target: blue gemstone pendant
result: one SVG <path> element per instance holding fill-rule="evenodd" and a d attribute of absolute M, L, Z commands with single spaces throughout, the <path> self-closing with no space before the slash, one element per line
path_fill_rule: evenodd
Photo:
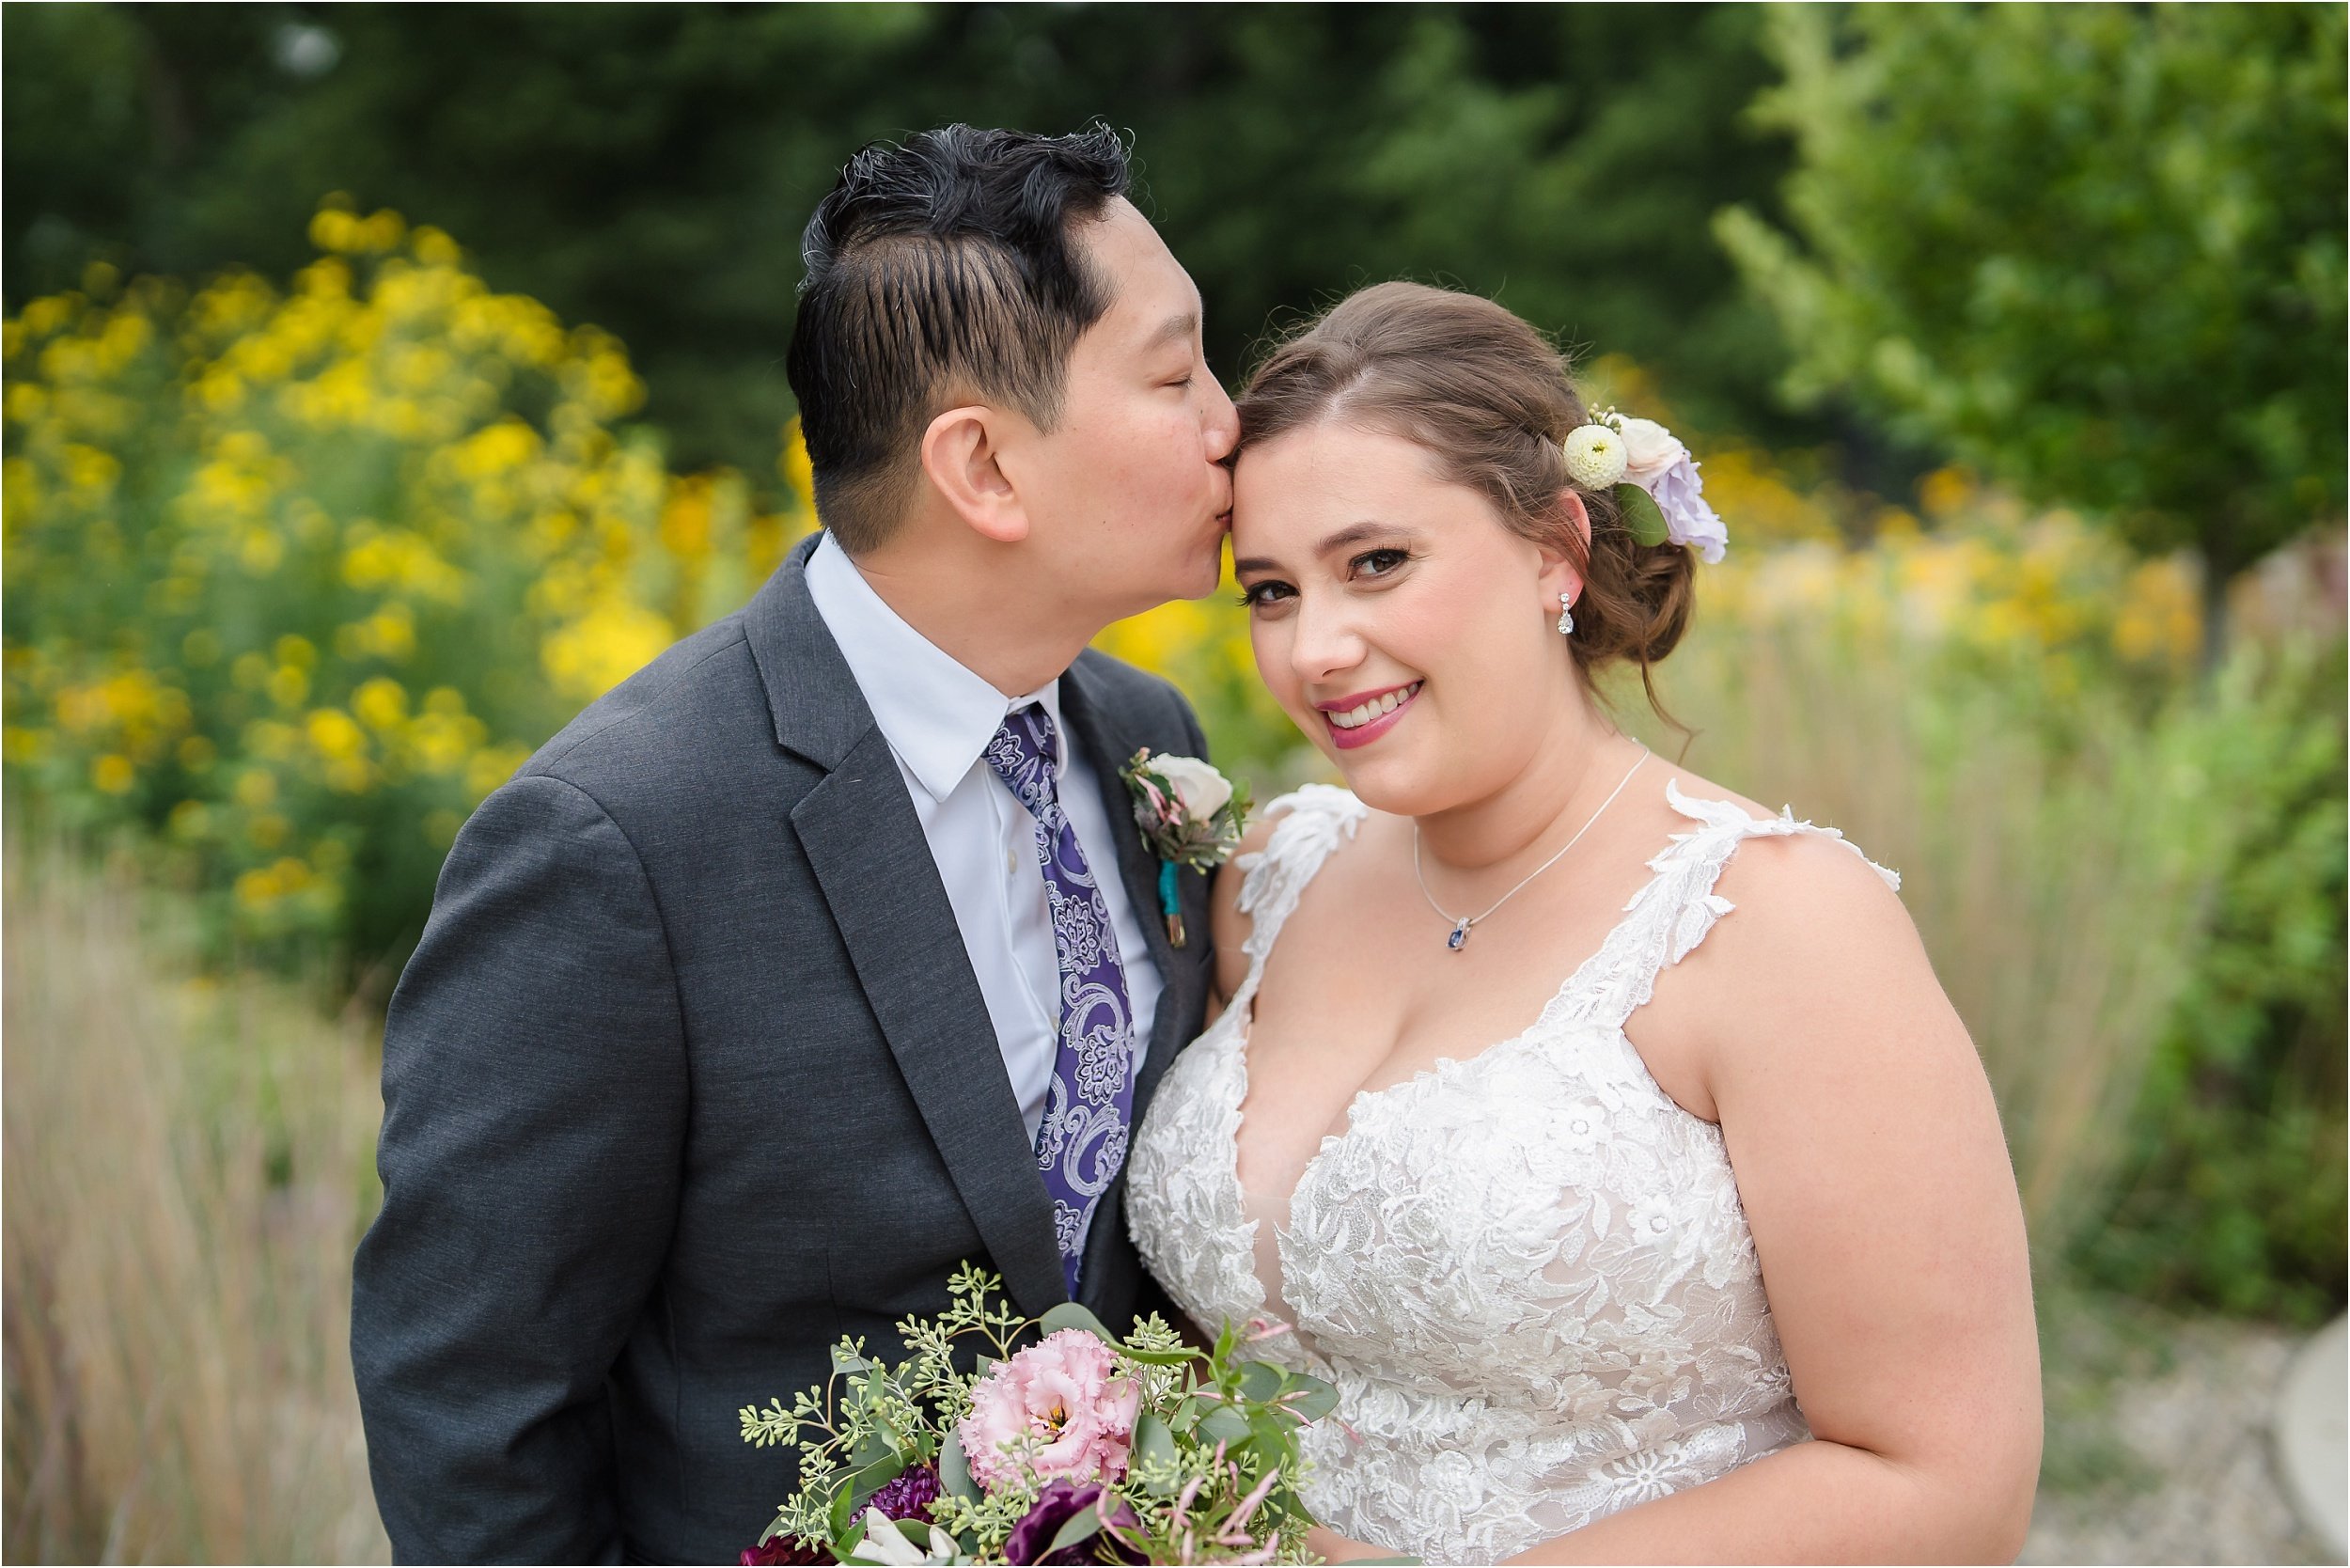
<path fill-rule="evenodd" d="M 1449 950 L 1458 951 L 1463 949 L 1469 933 L 1470 920 L 1461 919 L 1446 940 Z"/>

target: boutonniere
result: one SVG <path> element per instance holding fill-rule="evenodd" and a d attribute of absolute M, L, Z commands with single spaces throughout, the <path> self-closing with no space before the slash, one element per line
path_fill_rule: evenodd
<path fill-rule="evenodd" d="M 1145 746 L 1120 771 L 1134 798 L 1135 817 L 1146 845 L 1160 860 L 1159 893 L 1168 939 L 1173 948 L 1184 948 L 1186 937 L 1178 897 L 1177 870 L 1183 866 L 1206 873 L 1223 863 L 1239 844 L 1250 805 L 1246 786 L 1236 786 L 1207 762 L 1186 756 L 1154 754 Z"/>

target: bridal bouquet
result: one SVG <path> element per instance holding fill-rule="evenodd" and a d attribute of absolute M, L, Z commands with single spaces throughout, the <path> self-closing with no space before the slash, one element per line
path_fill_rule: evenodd
<path fill-rule="evenodd" d="M 1308 1563 L 1297 1433 L 1331 1411 L 1337 1396 L 1326 1382 L 1243 1356 L 1249 1340 L 1228 1324 L 1211 1352 L 1189 1348 L 1155 1313 L 1118 1340 L 1084 1308 L 1064 1304 L 1031 1321 L 991 1300 L 1001 1289 L 996 1278 L 967 1264 L 950 1280 L 951 1305 L 942 1315 L 896 1325 L 910 1355 L 895 1365 L 867 1356 L 862 1341 L 844 1341 L 832 1351 L 834 1372 L 824 1387 L 740 1412 L 745 1441 L 797 1450 L 801 1486 L 743 1562 L 958 1563 Z M 958 1370 L 957 1349 L 979 1351 L 974 1371 Z"/>

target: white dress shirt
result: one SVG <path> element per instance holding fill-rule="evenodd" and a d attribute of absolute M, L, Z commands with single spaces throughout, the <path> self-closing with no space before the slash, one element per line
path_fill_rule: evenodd
<path fill-rule="evenodd" d="M 890 747 L 925 834 L 992 1021 L 1008 1075 L 1033 1143 L 1046 1105 L 1058 1049 L 1059 967 L 1044 880 L 1037 856 L 1034 819 L 982 758 L 1008 713 L 1035 702 L 1051 717 L 1059 746 L 1056 791 L 1108 907 L 1129 994 L 1137 1069 L 1147 1047 L 1163 982 L 1119 871 L 1116 839 L 1094 767 L 1068 734 L 1058 700 L 1058 682 L 1010 698 L 912 628 L 881 598 L 828 534 L 807 561 L 806 579 L 814 605 L 838 647 Z"/>

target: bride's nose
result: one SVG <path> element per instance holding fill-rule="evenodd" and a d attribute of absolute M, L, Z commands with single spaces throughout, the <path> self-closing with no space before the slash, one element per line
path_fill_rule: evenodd
<path fill-rule="evenodd" d="M 1342 597 L 1301 595 L 1293 617 L 1290 658 L 1294 673 L 1308 688 L 1362 664 L 1368 644 L 1354 622 L 1349 604 Z"/>

